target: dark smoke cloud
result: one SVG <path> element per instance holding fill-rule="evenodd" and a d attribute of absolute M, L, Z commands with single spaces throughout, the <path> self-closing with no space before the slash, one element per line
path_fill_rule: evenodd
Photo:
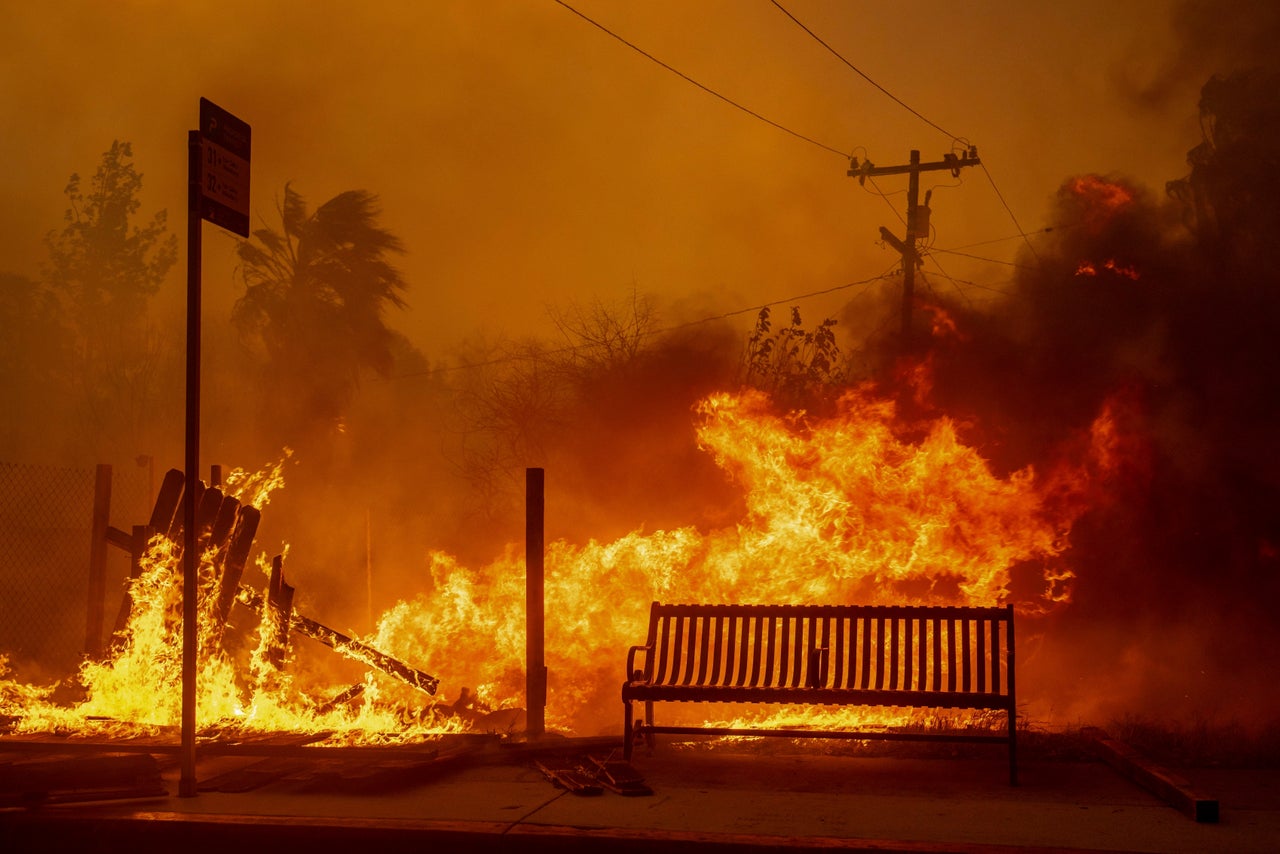
<path fill-rule="evenodd" d="M 1071 559 L 1078 576 L 1073 604 L 1053 619 L 1042 652 L 1042 688 L 1064 708 L 1079 709 L 1077 677 L 1111 687 L 1086 693 L 1100 708 L 1162 714 L 1230 715 L 1258 723 L 1274 713 L 1277 695 L 1267 674 L 1280 647 L 1273 611 L 1280 588 L 1280 471 L 1274 442 L 1280 431 L 1280 351 L 1273 321 L 1280 316 L 1280 281 L 1269 253 L 1257 251 L 1280 224 L 1277 195 L 1267 192 L 1280 178 L 1280 76 L 1256 70 L 1213 78 L 1204 88 L 1208 141 L 1193 153 L 1191 175 L 1169 197 L 1119 177 L 1087 175 L 1067 179 L 1055 197 L 1052 241 L 1024 255 L 1011 298 L 980 316 L 954 305 L 968 336 L 939 346 L 937 392 L 943 407 L 974 414 L 975 441 L 1005 468 L 1044 464 L 1112 402 L 1128 444 L 1123 475 L 1106 483 L 1105 500 L 1073 531 Z"/>
<path fill-rule="evenodd" d="M 1277 45 L 1280 38 L 1280 6 L 1270 0 L 1235 0 L 1227 4 L 1210 0 L 1184 0 L 1174 7 L 1169 25 L 1176 43 L 1173 50 L 1144 80 L 1141 73 L 1122 65 L 1115 69 L 1116 83 L 1137 103 L 1152 110 L 1183 109 L 1186 95 L 1201 85 L 1208 76 L 1253 67 L 1276 67 L 1280 60 Z M 1152 21 L 1153 29 L 1160 23 Z"/>

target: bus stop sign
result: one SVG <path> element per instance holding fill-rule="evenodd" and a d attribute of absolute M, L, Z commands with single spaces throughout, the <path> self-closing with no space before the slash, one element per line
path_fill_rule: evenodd
<path fill-rule="evenodd" d="M 245 238 L 249 238 L 249 189 L 251 129 L 248 124 L 205 98 L 200 98 L 200 168 L 201 218 L 224 228 Z"/>

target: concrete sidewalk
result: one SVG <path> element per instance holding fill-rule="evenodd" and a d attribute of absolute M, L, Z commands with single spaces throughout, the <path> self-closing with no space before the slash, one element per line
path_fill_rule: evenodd
<path fill-rule="evenodd" d="M 828 850 L 905 852 L 1051 850 L 1176 852 L 1272 852 L 1280 842 L 1280 770 L 1180 771 L 1184 776 L 1222 802 L 1217 824 L 1198 824 L 1098 762 L 1029 759 L 1021 764 L 1021 786 L 1009 787 L 1004 758 L 958 759 L 851 758 L 797 748 L 766 754 L 738 751 L 727 745 L 686 748 L 663 745 L 655 754 L 638 753 L 635 764 L 655 793 L 650 796 L 577 796 L 552 786 L 530 761 L 457 766 L 432 778 L 359 795 L 338 782 L 284 780 L 244 793 L 205 792 L 194 798 L 169 797 L 128 803 L 79 805 L 0 813 L 0 851 L 153 850 L 243 852 L 282 846 L 291 851 L 387 852 L 449 848 L 462 851 L 743 851 Z M 177 792 L 176 775 L 164 779 L 169 792 Z"/>

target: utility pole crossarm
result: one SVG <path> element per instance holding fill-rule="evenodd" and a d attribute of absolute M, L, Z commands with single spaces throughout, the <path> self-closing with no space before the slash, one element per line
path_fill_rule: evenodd
<path fill-rule="evenodd" d="M 948 170 L 958 177 L 959 171 L 963 167 L 979 165 L 981 161 L 978 156 L 976 146 L 972 146 L 960 155 L 945 154 L 943 160 L 926 163 L 916 163 L 883 167 L 877 167 L 868 160 L 860 164 L 855 156 L 851 161 L 847 176 L 859 178 L 860 182 L 864 182 L 866 177 L 874 177 L 903 174 L 916 174 L 920 172 Z"/>

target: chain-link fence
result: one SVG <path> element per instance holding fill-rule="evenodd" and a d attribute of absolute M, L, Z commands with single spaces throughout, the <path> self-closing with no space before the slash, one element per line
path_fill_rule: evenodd
<path fill-rule="evenodd" d="M 34 670 L 57 678 L 76 670 L 85 648 L 90 553 L 96 470 L 0 463 L 0 655 L 7 656 L 15 670 Z M 143 458 L 140 466 L 112 467 L 110 524 L 127 531 L 148 519 L 153 477 L 148 459 Z M 114 548 L 108 550 L 107 579 L 107 614 L 114 615 L 128 572 L 128 556 Z"/>

